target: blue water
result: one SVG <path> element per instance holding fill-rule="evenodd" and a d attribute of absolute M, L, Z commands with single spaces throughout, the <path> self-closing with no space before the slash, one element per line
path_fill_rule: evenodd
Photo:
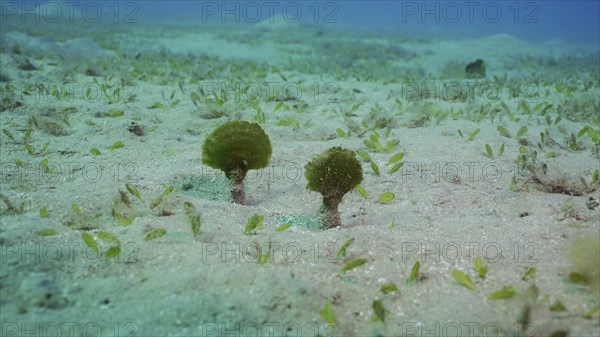
<path fill-rule="evenodd" d="M 291 22 L 302 21 L 315 23 L 333 27 L 339 26 L 382 30 L 419 35 L 439 35 L 451 37 L 472 36 L 481 36 L 502 33 L 510 34 L 523 39 L 534 41 L 541 41 L 558 38 L 575 43 L 600 43 L 600 1 L 588 1 L 319 1 L 247 1 L 243 2 L 225 1 L 174 1 L 170 2 L 148 1 L 139 1 L 140 17 L 149 19 L 174 18 L 200 23 L 207 22 L 251 24 L 259 20 L 269 19 L 270 14 L 281 15 Z"/>
<path fill-rule="evenodd" d="M 386 31 L 430 37 L 476 37 L 502 33 L 509 34 L 530 41 L 544 41 L 557 38 L 573 43 L 600 44 L 600 1 L 593 0 L 573 1 L 388 1 L 123 1 L 119 2 L 101 1 L 79 1 L 69 2 L 73 9 L 84 10 L 84 14 L 93 20 L 97 17 L 120 24 L 149 23 L 166 20 L 192 24 L 216 23 L 221 24 L 254 24 L 262 20 L 267 20 L 273 16 L 282 16 L 287 22 L 310 22 L 330 27 L 355 28 Z M 36 4 L 47 3 L 43 1 L 3 1 L 0 12 L 4 23 L 13 13 L 15 6 L 32 10 Z M 63 13 L 61 19 L 67 18 L 67 13 Z"/>
<path fill-rule="evenodd" d="M 139 1 L 140 14 L 152 18 L 181 18 L 198 22 L 205 20 L 229 23 L 252 23 L 257 19 L 268 19 L 270 13 L 283 15 L 291 21 L 300 20 L 330 26 L 347 26 L 382 29 L 410 34 L 440 35 L 453 37 L 468 36 L 479 36 L 502 33 L 512 34 L 520 38 L 537 41 L 558 38 L 573 42 L 600 43 L 600 1 L 589 1 L 319 1 L 248 1 L 244 2 L 224 1 L 174 1 L 167 3 L 155 1 Z"/>

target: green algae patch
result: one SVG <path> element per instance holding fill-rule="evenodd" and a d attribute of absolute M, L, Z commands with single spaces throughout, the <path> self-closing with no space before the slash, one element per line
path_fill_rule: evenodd
<path fill-rule="evenodd" d="M 298 227 L 312 229 L 320 229 L 318 217 L 314 216 L 308 216 L 304 215 L 300 216 L 296 215 L 281 215 L 276 217 L 277 223 L 281 225 L 288 224 L 294 227 Z"/>
<path fill-rule="evenodd" d="M 183 177 L 173 182 L 173 186 L 182 193 L 194 198 L 216 201 L 231 202 L 229 188 L 230 185 L 228 179 L 221 175 L 218 176 L 185 177 Z"/>

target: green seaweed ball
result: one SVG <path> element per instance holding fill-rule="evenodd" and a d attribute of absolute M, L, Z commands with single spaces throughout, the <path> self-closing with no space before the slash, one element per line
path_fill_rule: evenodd
<path fill-rule="evenodd" d="M 216 128 L 206 139 L 202 148 L 202 162 L 207 165 L 213 168 L 222 170 L 227 174 L 233 170 L 244 168 L 247 170 L 264 168 L 268 165 L 272 152 L 271 144 L 268 136 L 258 124 L 245 121 L 230 121 Z"/>
<path fill-rule="evenodd" d="M 363 179 L 361 163 L 356 159 L 354 151 L 338 147 L 334 147 L 327 150 L 315 158 L 305 165 L 305 176 L 308 182 L 307 189 L 320 193 L 325 196 L 336 196 L 340 197 L 355 188 Z"/>
<path fill-rule="evenodd" d="M 325 229 L 342 226 L 338 207 L 342 200 L 344 195 L 363 181 L 362 168 L 360 162 L 356 159 L 354 151 L 338 147 L 334 147 L 327 150 L 315 158 L 305 165 L 305 176 L 308 182 L 307 188 L 323 195 L 322 204 L 318 212 L 318 218 L 320 227 Z"/>
<path fill-rule="evenodd" d="M 243 189 L 243 181 L 248 170 L 263 168 L 267 166 L 270 160 L 272 152 L 271 143 L 269 137 L 258 124 L 245 121 L 230 121 L 216 128 L 206 139 L 202 147 L 202 162 L 211 167 L 217 169 L 222 170 L 230 181 L 232 198 L 233 202 L 243 204 L 245 199 L 245 195 Z"/>

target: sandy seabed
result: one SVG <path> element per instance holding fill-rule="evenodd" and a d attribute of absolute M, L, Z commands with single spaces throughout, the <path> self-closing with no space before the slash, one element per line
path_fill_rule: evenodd
<path fill-rule="evenodd" d="M 598 46 L 575 46 L 559 41 L 535 44 L 507 35 L 447 40 L 276 23 L 242 26 L 157 24 L 120 27 L 59 26 L 37 27 L 6 23 L 1 32 L 1 154 L 2 172 L 0 306 L 3 336 L 22 336 L 28 331 L 45 336 L 61 330 L 63 335 L 148 336 L 548 336 L 561 331 L 571 336 L 600 336 L 598 280 L 583 285 L 569 278 L 573 271 L 598 277 L 598 255 L 583 256 L 590 268 L 583 270 L 570 258 L 573 244 L 600 236 L 599 189 L 592 176 L 599 165 L 598 146 L 588 134 L 579 134 L 586 125 L 600 130 L 591 118 L 600 116 Z M 269 167 L 250 173 L 246 180 L 248 205 L 230 204 L 222 172 L 201 165 L 201 146 L 206 136 L 217 126 L 232 118 L 258 122 L 271 139 L 273 152 Z M 304 164 L 333 145 L 366 152 L 371 160 L 362 159 L 366 197 L 355 191 L 346 194 L 340 208 L 343 227 L 324 231 L 311 227 L 322 196 L 305 188 Z M 190 202 L 201 216 L 201 233 L 195 239 L 183 203 Z M 465 65 L 477 59 L 485 60 L 486 74 L 484 78 L 466 78 Z M 243 233 L 249 217 L 264 215 L 264 226 L 249 234 Z M 475 289 L 463 286 L 451 275 L 456 268 L 470 277 Z M 493 300 L 489 295 L 509 285 L 516 292 L 510 298 Z M 476 256 L 482 257 L 488 274 L 481 278 L 473 266 Z M 166 229 L 166 235 L 149 241 L 143 238 L 155 229 Z M 342 273 L 342 266 L 359 258 L 367 263 Z M 398 152 L 404 152 L 401 168 L 388 161 Z M 421 265 L 414 282 L 406 284 L 416 261 Z M 378 200 L 384 191 L 396 195 L 388 204 Z M 396 291 L 382 291 L 383 284 L 395 283 Z M 336 256 L 343 244 L 353 238 L 343 255 Z M 170 185 L 173 191 L 151 207 Z M 381 143 L 382 148 L 366 146 L 365 140 Z M 287 222 L 292 226 L 282 231 L 274 230 Z M 139 198 L 125 186 L 137 187 Z"/>

